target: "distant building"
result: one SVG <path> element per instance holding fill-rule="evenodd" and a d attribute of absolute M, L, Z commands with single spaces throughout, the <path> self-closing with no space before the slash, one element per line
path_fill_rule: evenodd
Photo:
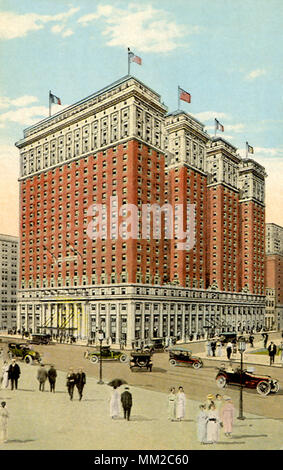
<path fill-rule="evenodd" d="M 283 227 L 273 223 L 266 223 L 266 254 L 265 258 L 266 272 L 266 327 L 283 330 Z"/>
<path fill-rule="evenodd" d="M 135 340 L 147 341 L 151 336 L 178 336 L 181 340 L 193 335 L 226 330 L 245 331 L 263 327 L 265 303 L 264 280 L 264 168 L 251 159 L 241 159 L 236 148 L 221 138 L 211 138 L 202 124 L 189 114 L 179 110 L 168 114 L 159 94 L 134 77 L 128 75 L 62 111 L 24 130 L 24 138 L 16 143 L 20 152 L 21 250 L 18 319 L 18 328 L 75 336 L 79 338 L 94 338 L 99 328 L 115 343 L 124 342 L 130 347 Z M 192 246 L 179 249 L 178 227 L 187 228 L 188 218 L 194 221 L 193 232 L 196 241 Z M 160 208 L 160 223 L 155 228 L 152 210 Z M 93 216 L 101 210 L 100 223 L 94 226 Z M 137 225 L 129 224 L 128 217 L 135 213 Z M 171 222 L 172 237 L 166 235 L 168 218 Z M 194 207 L 194 213 L 187 214 L 190 207 Z M 142 232 L 149 222 L 149 232 Z"/>
<path fill-rule="evenodd" d="M 9 330 L 17 327 L 17 287 L 18 265 L 18 238 L 13 236 L 0 234 L 0 330 Z"/>

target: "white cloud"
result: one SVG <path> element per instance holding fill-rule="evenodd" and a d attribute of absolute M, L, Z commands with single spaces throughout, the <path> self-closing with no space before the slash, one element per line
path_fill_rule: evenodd
<path fill-rule="evenodd" d="M 194 114 L 194 115 L 198 120 L 203 121 L 205 122 L 214 120 L 215 118 L 219 120 L 223 119 L 223 120 L 227 119 L 231 119 L 231 116 L 228 114 L 223 112 L 211 111 L 206 111 L 202 112 Z"/>
<path fill-rule="evenodd" d="M 13 106 L 26 106 L 30 104 L 34 103 L 38 101 L 38 98 L 34 96 L 26 95 L 23 96 L 15 99 L 11 99 L 7 97 L 0 97 L 0 108 L 7 108 Z"/>
<path fill-rule="evenodd" d="M 240 132 L 245 128 L 245 124 L 241 123 L 236 123 L 238 124 L 229 124 L 225 125 L 225 131 Z"/>
<path fill-rule="evenodd" d="M 67 20 L 77 12 L 79 11 L 79 8 L 71 8 L 66 12 L 55 15 L 42 15 L 31 13 L 21 15 L 13 12 L 1 12 L 0 33 L 0 39 L 7 40 L 26 36 L 29 32 L 36 31 L 43 29 L 46 24 L 50 22 L 63 22 L 64 26 Z"/>
<path fill-rule="evenodd" d="M 182 45 L 178 40 L 189 34 L 195 33 L 199 31 L 199 27 L 190 27 L 177 24 L 166 11 L 154 8 L 151 6 L 138 6 L 135 4 L 129 4 L 128 9 L 119 9 L 109 5 L 99 5 L 96 12 L 79 18 L 78 22 L 84 26 L 98 20 L 106 23 L 102 34 L 108 38 L 107 43 L 108 46 L 117 46 L 134 48 L 142 52 L 154 52 L 158 53 L 171 51 Z"/>
<path fill-rule="evenodd" d="M 31 107 L 24 107 L 14 110 L 10 110 L 0 115 L 0 127 L 4 127 L 7 122 L 11 122 L 22 125 L 31 125 L 44 118 L 48 116 L 48 107 L 42 106 L 33 106 Z"/>
<path fill-rule="evenodd" d="M 253 70 L 246 75 L 246 80 L 253 80 L 257 78 L 266 74 L 267 73 L 265 69 L 256 69 L 254 70 Z"/>
<path fill-rule="evenodd" d="M 72 30 L 70 29 L 68 29 L 62 32 L 62 37 L 68 37 L 74 34 Z"/>

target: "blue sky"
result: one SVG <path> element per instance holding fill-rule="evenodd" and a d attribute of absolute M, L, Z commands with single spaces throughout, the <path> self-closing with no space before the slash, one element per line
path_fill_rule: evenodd
<path fill-rule="evenodd" d="M 283 225 L 283 81 L 282 38 L 283 0 L 185 0 L 119 1 L 73 0 L 0 0 L 0 55 L 1 59 L 0 94 L 0 232 L 17 234 L 17 202 L 18 152 L 13 144 L 23 136 L 23 129 L 48 115 L 48 90 L 61 98 L 63 106 L 69 105 L 91 94 L 127 74 L 127 46 L 142 58 L 142 66 L 132 63 L 130 72 L 160 94 L 169 111 L 177 109 L 177 85 L 192 93 L 192 104 L 182 103 L 182 109 L 192 114 L 205 124 L 207 131 L 213 135 L 215 116 L 225 126 L 225 132 L 221 135 L 238 148 L 241 155 L 245 155 L 245 141 L 255 148 L 254 158 L 267 168 L 267 221 Z M 53 113 L 63 108 L 53 106 Z"/>

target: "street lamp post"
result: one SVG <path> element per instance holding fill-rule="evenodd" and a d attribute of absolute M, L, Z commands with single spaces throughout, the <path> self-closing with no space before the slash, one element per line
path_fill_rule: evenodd
<path fill-rule="evenodd" d="M 244 338 L 242 337 L 240 337 L 238 341 L 238 352 L 239 350 L 241 356 L 240 375 L 240 393 L 239 410 L 239 414 L 238 419 L 243 420 L 246 418 L 243 415 L 243 380 L 242 382 L 243 375 L 243 355 L 246 349 L 246 342 Z"/>
<path fill-rule="evenodd" d="M 99 381 L 96 383 L 101 384 L 103 384 L 104 383 L 102 379 L 102 342 L 104 338 L 104 335 L 102 330 L 99 330 L 98 334 L 98 338 L 100 343 L 100 359 L 99 364 L 100 362 L 99 375 Z"/>

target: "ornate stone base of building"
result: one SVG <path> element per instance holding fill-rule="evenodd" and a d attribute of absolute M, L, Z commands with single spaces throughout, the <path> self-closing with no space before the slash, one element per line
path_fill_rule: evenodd
<path fill-rule="evenodd" d="M 191 289 L 170 285 L 159 286 L 136 284 L 112 284 L 108 285 L 87 286 L 68 288 L 21 290 L 19 296 L 17 323 L 17 329 L 37 333 L 42 332 L 65 338 L 73 337 L 84 340 L 96 340 L 97 330 L 102 330 L 107 341 L 112 344 L 123 344 L 130 349 L 138 341 L 146 342 L 153 337 L 174 337 L 181 340 L 186 341 L 193 336 L 199 335 L 203 337 L 215 335 L 225 331 L 257 331 L 264 325 L 265 305 L 265 296 L 247 293 L 225 292 L 201 289 Z"/>

